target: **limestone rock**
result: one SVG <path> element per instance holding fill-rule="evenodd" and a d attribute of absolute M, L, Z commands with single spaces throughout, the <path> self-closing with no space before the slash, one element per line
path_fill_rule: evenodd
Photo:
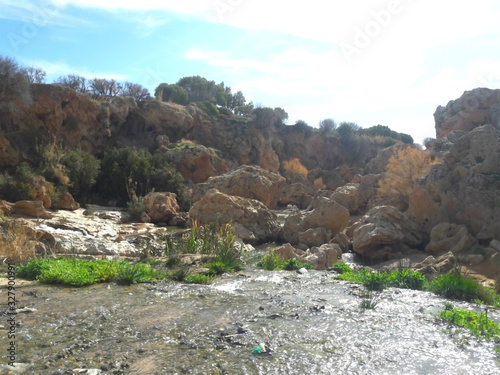
<path fill-rule="evenodd" d="M 46 181 L 44 177 L 38 176 L 31 179 L 30 186 L 30 199 L 34 201 L 40 201 L 43 203 L 43 207 L 47 209 L 51 207 L 52 203 L 52 199 L 50 197 L 54 190 L 54 187 L 50 183 Z"/>
<path fill-rule="evenodd" d="M 45 210 L 44 206 L 42 201 L 34 201 L 24 200 L 16 202 L 13 206 L 13 214 L 43 219 L 50 219 L 54 217 L 53 214 Z"/>
<path fill-rule="evenodd" d="M 453 130 L 470 131 L 476 127 L 482 125 L 489 123 L 494 125 L 500 128 L 500 90 L 493 90 L 485 88 L 478 88 L 470 91 L 465 91 L 461 97 L 455 100 L 450 101 L 445 107 L 439 106 L 434 113 L 436 133 L 438 139 L 445 137 Z"/>
<path fill-rule="evenodd" d="M 325 270 L 331 266 L 342 258 L 342 251 L 337 244 L 324 244 L 319 247 L 314 247 L 310 249 L 306 255 L 302 260 L 309 263 L 313 264 L 316 270 Z"/>
<path fill-rule="evenodd" d="M 165 150 L 171 160 L 177 167 L 177 168 L 184 177 L 195 183 L 201 183 L 206 181 L 209 177 L 213 177 L 223 173 L 227 173 L 227 165 L 221 157 L 220 157 L 215 149 L 204 147 L 206 146 L 193 144 L 193 146 L 177 147 Z"/>
<path fill-rule="evenodd" d="M 213 222 L 217 220 L 221 223 L 233 222 L 238 236 L 248 243 L 260 243 L 275 239 L 280 226 L 276 215 L 271 211 L 261 202 L 253 199 L 244 198 L 237 196 L 233 196 L 220 192 L 216 189 L 211 189 L 199 200 L 192 206 L 189 212 L 191 218 L 202 224 Z"/>
<path fill-rule="evenodd" d="M 289 243 L 287 243 L 274 249 L 274 253 L 279 257 L 284 260 L 295 259 L 301 258 L 306 253 L 303 251 L 295 248 Z"/>
<path fill-rule="evenodd" d="M 442 156 L 442 162 L 432 166 L 428 174 L 420 180 L 410 196 L 408 214 L 427 234 L 439 223 L 446 222 L 465 225 L 470 234 L 485 242 L 494 239 L 500 239 L 500 208 L 498 194 L 500 187 L 500 131 L 491 125 L 484 125 L 476 128 L 458 138 Z"/>
<path fill-rule="evenodd" d="M 328 234 L 326 229 L 322 227 L 317 228 L 310 228 L 304 231 L 299 233 L 298 238 L 299 243 L 308 246 L 306 247 L 319 246 L 328 242 L 330 238 L 329 234 Z"/>
<path fill-rule="evenodd" d="M 177 202 L 175 193 L 163 192 L 153 192 L 145 195 L 143 202 L 146 208 L 146 214 L 150 217 L 152 223 L 161 222 L 167 222 L 176 216 L 179 212 L 179 206 Z"/>
<path fill-rule="evenodd" d="M 371 257 L 375 256 L 377 251 L 382 250 L 386 252 L 397 251 L 411 247 L 415 247 L 421 244 L 423 239 L 419 229 L 407 216 L 391 206 L 378 206 L 371 209 L 359 220 L 354 224 L 352 229 L 353 237 L 353 250 L 358 253 Z"/>
<path fill-rule="evenodd" d="M 281 196 L 286 180 L 278 174 L 268 171 L 256 166 L 245 165 L 223 175 L 211 178 L 205 183 L 196 185 L 193 194 L 194 200 L 198 200 L 209 190 L 214 188 L 225 194 L 258 200 L 271 209 L 276 208 L 278 201 Z"/>
<path fill-rule="evenodd" d="M 468 249 L 471 245 L 468 232 L 464 225 L 459 225 L 443 222 L 433 228 L 430 235 L 430 241 L 425 249 L 427 253 L 438 254 L 444 252 L 461 253 Z"/>
<path fill-rule="evenodd" d="M 80 208 L 80 204 L 76 202 L 70 193 L 66 192 L 61 195 L 59 199 L 58 206 L 60 209 L 73 211 L 79 208 Z"/>
<path fill-rule="evenodd" d="M 300 183 L 294 183 L 285 186 L 279 199 L 279 205 L 284 206 L 291 204 L 303 209 L 307 208 L 313 200 L 313 193 L 312 189 L 308 186 L 304 184 Z"/>
<path fill-rule="evenodd" d="M 314 201 L 312 211 L 292 213 L 286 220 L 283 229 L 283 236 L 286 241 L 295 244 L 299 244 L 299 234 L 311 228 L 324 228 L 328 234 L 326 243 L 334 236 L 344 230 L 347 226 L 350 218 L 349 211 L 341 205 L 326 198 L 319 198 Z"/>
<path fill-rule="evenodd" d="M 329 242 L 331 243 L 339 245 L 344 254 L 350 250 L 351 242 L 348 236 L 344 233 L 339 233 Z"/>

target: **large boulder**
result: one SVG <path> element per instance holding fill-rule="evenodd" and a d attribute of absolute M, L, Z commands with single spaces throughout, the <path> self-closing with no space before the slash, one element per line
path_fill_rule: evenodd
<path fill-rule="evenodd" d="M 21 201 L 16 201 L 12 207 L 12 213 L 17 215 L 26 216 L 43 219 L 50 219 L 54 217 L 54 214 L 50 213 L 45 209 L 42 201 L 34 201 L 25 200 Z"/>
<path fill-rule="evenodd" d="M 276 208 L 278 201 L 281 196 L 286 181 L 283 177 L 276 173 L 270 172 L 257 166 L 247 165 L 238 167 L 234 170 L 223 175 L 211 178 L 207 182 L 196 185 L 193 194 L 193 199 L 197 200 L 204 196 L 207 191 L 214 188 L 229 195 L 236 196 L 258 200 L 271 209 Z"/>
<path fill-rule="evenodd" d="M 69 192 L 65 192 L 59 197 L 58 206 L 59 209 L 72 211 L 76 210 L 80 208 L 80 204 L 75 201 L 73 197 Z"/>
<path fill-rule="evenodd" d="M 461 97 L 455 100 L 450 101 L 445 107 L 439 106 L 434 113 L 436 133 L 438 139 L 447 137 L 451 131 L 457 130 L 469 132 L 478 126 L 486 124 L 492 124 L 500 130 L 500 90 L 493 90 L 485 88 L 478 88 L 470 91 L 465 91 Z"/>
<path fill-rule="evenodd" d="M 151 222 L 155 223 L 160 222 L 167 222 L 176 216 L 179 212 L 179 206 L 177 202 L 175 193 L 163 192 L 153 192 L 146 195 L 143 202 L 146 208 L 146 213 L 149 217 Z"/>
<path fill-rule="evenodd" d="M 425 250 L 430 253 L 435 254 L 439 254 L 445 252 L 460 253 L 469 248 L 472 244 L 467 230 L 464 225 L 459 225 L 443 222 L 433 228 L 430 234 L 430 241 Z"/>
<path fill-rule="evenodd" d="M 191 218 L 198 221 L 201 224 L 206 224 L 217 220 L 221 223 L 233 222 L 238 236 L 247 243 L 255 244 L 270 241 L 275 239 L 280 228 L 277 216 L 262 203 L 257 200 L 228 195 L 215 189 L 211 189 L 199 200 L 192 206 L 189 212 Z"/>
<path fill-rule="evenodd" d="M 405 250 L 416 247 L 422 244 L 423 239 L 418 226 L 414 223 L 404 214 L 392 206 L 378 206 L 371 209 L 359 220 L 355 223 L 351 229 L 353 240 L 353 250 L 358 253 L 372 258 L 376 256 L 378 251 L 383 249 L 384 252 L 389 254 Z"/>
<path fill-rule="evenodd" d="M 326 233 L 325 242 L 327 242 L 347 227 L 350 217 L 349 211 L 341 205 L 327 198 L 322 197 L 317 199 L 313 203 L 313 210 L 305 212 L 297 212 L 290 215 L 286 220 L 283 229 L 283 236 L 285 241 L 294 244 L 299 244 L 301 239 L 312 238 L 311 243 L 302 243 L 307 246 L 318 246 L 318 236 L 324 236 L 323 233 Z M 318 235 L 309 236 L 304 233 L 313 228 Z M 324 232 L 319 228 L 322 228 L 326 231 Z"/>
<path fill-rule="evenodd" d="M 314 198 L 312 188 L 304 184 L 300 183 L 293 183 L 285 186 L 279 199 L 279 205 L 286 206 L 290 204 L 299 207 L 300 209 L 304 209 L 308 207 Z"/>

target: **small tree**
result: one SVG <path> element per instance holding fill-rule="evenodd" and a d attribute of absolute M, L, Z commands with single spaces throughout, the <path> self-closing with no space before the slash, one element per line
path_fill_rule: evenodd
<path fill-rule="evenodd" d="M 2 97 L 15 96 L 25 102 L 31 102 L 30 80 L 24 69 L 20 67 L 14 59 L 0 56 L 0 100 Z"/>
<path fill-rule="evenodd" d="M 155 97 L 159 100 L 166 102 L 171 102 L 183 105 L 189 104 L 189 99 L 188 92 L 182 87 L 176 84 L 161 83 L 155 90 Z"/>
<path fill-rule="evenodd" d="M 434 165 L 438 163 L 438 160 L 432 157 L 429 151 L 424 151 L 416 147 L 408 146 L 398 150 L 389 160 L 387 166 L 387 170 L 383 178 L 379 182 L 379 193 L 383 196 L 393 196 L 395 195 L 407 200 L 415 186 L 418 178 L 423 177 L 430 169 Z"/>
<path fill-rule="evenodd" d="M 147 88 L 144 88 L 142 85 L 129 82 L 125 82 L 123 85 L 122 90 L 122 95 L 127 96 L 132 96 L 135 100 L 140 101 L 150 98 L 150 94 Z"/>
<path fill-rule="evenodd" d="M 302 181 L 307 180 L 308 171 L 306 167 L 301 163 L 299 158 L 294 158 L 288 161 L 283 161 L 284 176 L 291 180 L 300 180 Z"/>
<path fill-rule="evenodd" d="M 334 129 L 335 130 L 337 125 L 336 124 L 334 120 L 330 118 L 322 120 L 319 123 L 319 128 L 320 132 L 322 135 L 326 135 L 332 133 Z"/>

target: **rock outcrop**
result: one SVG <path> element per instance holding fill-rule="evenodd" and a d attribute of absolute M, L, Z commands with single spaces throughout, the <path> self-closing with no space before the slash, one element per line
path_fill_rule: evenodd
<path fill-rule="evenodd" d="M 59 198 L 58 205 L 59 209 L 66 210 L 74 211 L 80 208 L 80 204 L 75 201 L 73 197 L 70 193 L 67 192 L 62 194 Z"/>
<path fill-rule="evenodd" d="M 479 126 L 487 124 L 491 124 L 498 129 L 500 129 L 500 90 L 493 90 L 485 88 L 479 88 L 469 91 L 465 91 L 461 97 L 455 100 L 450 101 L 445 107 L 439 106 L 434 114 L 435 121 L 436 133 L 438 139 L 447 137 L 451 131 L 456 130 L 464 131 L 468 132 Z"/>
<path fill-rule="evenodd" d="M 410 220 L 407 216 L 391 206 L 378 206 L 371 209 L 348 230 L 352 233 L 352 242 L 354 251 L 370 258 L 380 260 L 389 258 L 398 252 L 403 252 L 411 248 L 415 248 L 422 244 L 423 240 L 420 230 L 417 225 Z"/>
<path fill-rule="evenodd" d="M 314 198 L 314 193 L 312 188 L 304 184 L 300 183 L 293 183 L 285 186 L 279 199 L 278 204 L 281 206 L 294 205 L 301 209 L 306 209 L 311 203 Z"/>
<path fill-rule="evenodd" d="M 327 198 L 317 198 L 313 203 L 313 210 L 305 212 L 297 212 L 290 215 L 286 220 L 283 229 L 283 237 L 286 242 L 290 242 L 293 245 L 302 244 L 308 247 L 319 245 L 319 239 L 325 243 L 332 239 L 336 235 L 341 232 L 347 227 L 350 217 L 349 211 L 341 205 Z"/>
<path fill-rule="evenodd" d="M 211 189 L 199 200 L 192 206 L 189 212 L 191 218 L 198 221 L 201 224 L 206 224 L 217 220 L 221 223 L 226 223 L 230 222 L 234 223 L 237 236 L 247 243 L 254 244 L 275 240 L 280 227 L 277 216 L 258 200 L 229 195 L 221 192 L 216 189 Z"/>
<path fill-rule="evenodd" d="M 12 209 L 12 213 L 16 215 L 26 216 L 31 217 L 42 219 L 50 219 L 54 217 L 54 214 L 50 212 L 45 209 L 42 201 L 34 201 L 24 200 L 22 201 L 18 201 L 13 204 Z"/>
<path fill-rule="evenodd" d="M 245 165 L 223 175 L 211 178 L 205 183 L 196 185 L 193 194 L 194 200 L 198 200 L 205 195 L 207 191 L 214 188 L 229 195 L 238 196 L 246 198 L 255 199 L 261 202 L 269 208 L 275 209 L 282 194 L 286 179 L 276 173 L 270 172 L 257 166 Z"/>
<path fill-rule="evenodd" d="M 424 230 L 428 233 L 439 223 L 446 222 L 465 225 L 469 233 L 481 241 L 490 241 L 494 239 L 500 239 L 500 199 L 498 195 L 500 188 L 500 131 L 490 124 L 474 128 L 471 132 L 465 133 L 456 139 L 448 140 L 447 150 L 442 153 L 442 162 L 433 166 L 427 175 L 422 179 L 418 181 L 418 185 L 410 195 L 408 212 L 410 217 Z"/>
<path fill-rule="evenodd" d="M 430 243 L 425 247 L 426 252 L 433 254 L 440 254 L 444 252 L 461 253 L 470 248 L 472 242 L 465 226 L 461 225 L 452 224 L 444 222 L 439 224 L 433 228 L 430 234 Z"/>

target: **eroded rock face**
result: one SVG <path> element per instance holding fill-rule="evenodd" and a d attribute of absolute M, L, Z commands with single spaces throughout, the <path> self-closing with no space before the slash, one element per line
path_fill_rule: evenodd
<path fill-rule="evenodd" d="M 215 189 L 211 189 L 199 200 L 192 206 L 189 212 L 191 218 L 198 221 L 201 224 L 206 224 L 217 220 L 221 223 L 233 222 L 235 224 L 236 234 L 244 241 L 251 244 L 260 243 L 271 241 L 275 239 L 280 228 L 277 216 L 262 203 L 254 199 L 243 198 L 226 194 Z"/>
<path fill-rule="evenodd" d="M 464 225 L 457 225 L 444 222 L 439 224 L 433 228 L 430 234 L 430 241 L 425 250 L 430 253 L 435 254 L 439 254 L 445 252 L 460 253 L 468 249 L 471 245 L 471 241 L 467 230 Z"/>
<path fill-rule="evenodd" d="M 408 213 L 411 218 L 428 233 L 439 223 L 446 222 L 457 224 L 464 224 L 470 234 L 481 240 L 486 241 L 496 238 L 500 240 L 500 199 L 498 193 L 500 189 L 500 131 L 491 125 L 486 125 L 475 128 L 470 132 L 450 141 L 446 151 L 442 152 L 442 162 L 433 166 L 427 175 L 419 181 L 417 186 L 410 196 Z"/>
<path fill-rule="evenodd" d="M 281 196 L 286 181 L 283 177 L 276 173 L 271 172 L 256 166 L 246 165 L 237 168 L 229 173 L 209 179 L 206 183 L 198 184 L 195 188 L 193 194 L 195 200 L 200 199 L 208 191 L 214 188 L 229 195 L 238 196 L 258 200 L 271 209 L 276 208 L 278 201 Z"/>
<path fill-rule="evenodd" d="M 286 220 L 283 229 L 283 236 L 286 241 L 292 244 L 298 244 L 311 237 L 311 243 L 302 243 L 307 246 L 318 246 L 317 239 L 326 233 L 325 242 L 327 242 L 337 234 L 341 232 L 347 227 L 350 217 L 349 211 L 341 205 L 327 198 L 319 198 L 314 201 L 312 211 L 302 212 L 297 212 L 290 215 Z M 306 232 L 311 229 L 314 230 L 314 235 L 309 236 Z"/>
<path fill-rule="evenodd" d="M 465 91 L 461 97 L 455 100 L 450 101 L 445 107 L 439 106 L 434 114 L 437 139 L 447 137 L 452 130 L 470 131 L 479 126 L 486 124 L 491 124 L 498 129 L 500 129 L 500 90 L 493 90 L 485 88 L 478 88 L 470 91 Z"/>
<path fill-rule="evenodd" d="M 324 244 L 318 247 L 314 247 L 309 250 L 303 258 L 303 261 L 313 264 L 316 270 L 325 270 L 330 267 L 336 262 L 341 261 L 342 255 L 342 251 L 337 244 Z"/>
<path fill-rule="evenodd" d="M 146 207 L 146 215 L 150 218 L 150 222 L 156 223 L 159 222 L 169 222 L 173 218 L 179 213 L 179 206 L 176 199 L 176 194 L 167 192 L 154 192 L 150 193 L 144 197 L 144 204 Z"/>
<path fill-rule="evenodd" d="M 423 239 L 419 228 L 407 216 L 391 206 L 378 206 L 371 209 L 359 220 L 351 227 L 353 250 L 358 253 L 370 257 L 374 257 L 378 251 L 383 249 L 384 253 L 389 254 L 416 247 L 422 244 Z"/>

